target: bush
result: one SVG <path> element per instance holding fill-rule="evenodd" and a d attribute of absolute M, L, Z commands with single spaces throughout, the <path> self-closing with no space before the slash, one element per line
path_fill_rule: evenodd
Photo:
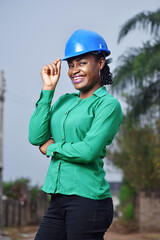
<path fill-rule="evenodd" d="M 124 210 L 124 217 L 126 220 L 131 219 L 135 218 L 134 217 L 134 211 L 132 203 L 129 203 Z"/>
<path fill-rule="evenodd" d="M 127 232 L 131 232 L 136 230 L 137 228 L 137 224 L 135 220 L 134 208 L 134 204 L 136 195 L 136 191 L 131 187 L 129 182 L 124 179 L 121 186 L 119 195 L 120 203 L 120 207 L 122 214 L 122 218 L 121 216 L 120 222 L 126 229 Z"/>
<path fill-rule="evenodd" d="M 122 186 L 121 186 L 119 195 L 120 205 L 123 206 L 127 203 L 131 201 L 130 200 L 134 197 L 134 190 L 130 188 L 130 187 L 123 183 L 122 182 Z"/>

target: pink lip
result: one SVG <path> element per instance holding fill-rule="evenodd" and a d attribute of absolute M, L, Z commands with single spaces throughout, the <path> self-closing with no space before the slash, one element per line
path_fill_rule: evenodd
<path fill-rule="evenodd" d="M 84 76 L 77 75 L 79 76 L 73 76 L 73 83 L 79 83 L 83 81 Z"/>
<path fill-rule="evenodd" d="M 76 79 L 78 80 L 73 80 L 74 83 L 79 83 L 83 81 L 83 79 Z"/>

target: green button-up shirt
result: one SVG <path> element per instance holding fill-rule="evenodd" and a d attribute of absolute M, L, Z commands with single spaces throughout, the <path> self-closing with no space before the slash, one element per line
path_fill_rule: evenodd
<path fill-rule="evenodd" d="M 54 90 L 42 90 L 34 112 L 31 118 L 29 128 L 29 141 L 34 145 L 41 145 L 47 141 L 52 136 L 55 142 L 47 148 L 47 155 L 52 156 L 45 182 L 42 189 L 43 190 L 48 193 L 59 193 L 69 195 L 74 194 L 93 199 L 103 199 L 111 196 L 109 185 L 105 178 L 105 172 L 103 168 L 103 163 L 102 158 L 106 157 L 106 145 L 110 145 L 122 121 L 122 111 L 118 100 L 108 93 L 105 87 L 101 87 L 94 92 L 92 96 L 82 99 L 79 97 L 79 93 L 66 94 L 62 96 L 51 106 Z"/>

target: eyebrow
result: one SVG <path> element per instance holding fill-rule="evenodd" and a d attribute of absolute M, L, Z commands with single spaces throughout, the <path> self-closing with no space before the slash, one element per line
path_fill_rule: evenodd
<path fill-rule="evenodd" d="M 76 62 L 81 61 L 79 60 L 85 59 L 88 57 L 86 56 L 82 56 L 84 57 L 79 57 L 75 59 Z M 69 61 L 68 59 L 68 63 L 70 63 L 74 60 L 72 59 Z"/>

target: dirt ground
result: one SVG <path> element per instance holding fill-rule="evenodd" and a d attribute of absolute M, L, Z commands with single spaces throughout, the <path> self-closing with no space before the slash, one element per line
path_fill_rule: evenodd
<path fill-rule="evenodd" d="M 134 233 L 130 234 L 120 234 L 112 232 L 109 232 L 106 234 L 104 239 L 107 240 L 160 240 L 160 233 L 136 233 L 132 234 Z"/>
<path fill-rule="evenodd" d="M 127 234 L 119 228 L 117 228 L 117 224 L 113 223 L 111 228 L 109 230 L 105 235 L 104 240 L 160 240 L 160 232 L 145 232 L 131 233 Z M 6 234 L 10 236 L 12 240 L 33 240 L 38 227 L 36 226 L 28 226 L 30 227 L 12 228 L 7 228 L 3 230 L 6 232 Z"/>
<path fill-rule="evenodd" d="M 126 229 L 125 229 L 121 226 L 120 225 L 118 221 L 114 221 L 111 226 L 107 233 L 105 235 L 104 240 L 160 240 L 160 231 L 158 232 L 138 232 L 126 233 Z"/>

